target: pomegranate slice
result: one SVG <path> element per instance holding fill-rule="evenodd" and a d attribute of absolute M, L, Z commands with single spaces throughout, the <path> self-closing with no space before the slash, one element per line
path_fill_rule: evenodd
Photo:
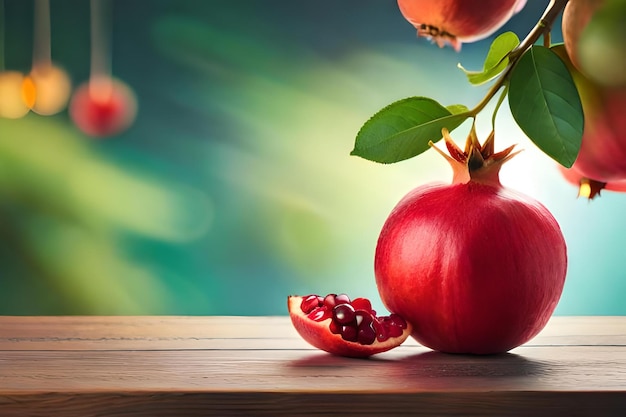
<path fill-rule="evenodd" d="M 324 297 L 317 295 L 298 296 L 294 295 L 288 297 L 288 310 L 293 324 L 300 336 L 313 346 L 317 348 L 336 355 L 351 357 L 366 357 L 389 350 L 398 346 L 405 341 L 412 331 L 411 325 L 398 315 L 393 315 L 377 317 L 368 299 L 358 298 L 352 300 L 345 294 L 329 294 Z"/>

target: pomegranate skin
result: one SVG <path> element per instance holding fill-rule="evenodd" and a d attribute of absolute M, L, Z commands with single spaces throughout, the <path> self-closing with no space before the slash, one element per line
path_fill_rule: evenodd
<path fill-rule="evenodd" d="M 626 180 L 626 120 L 623 116 L 623 110 L 626 106 L 626 88 L 603 88 L 592 82 L 576 69 L 563 44 L 551 48 L 561 58 L 568 68 L 579 93 L 585 119 L 585 123 L 581 147 L 573 168 L 583 176 L 596 181 L 608 183 L 613 183 Z"/>
<path fill-rule="evenodd" d="M 446 42 L 451 44 L 456 51 L 460 50 L 462 43 L 474 42 L 486 38 L 507 22 L 511 17 L 525 6 L 527 0 L 398 0 L 398 5 L 402 14 L 418 31 L 418 36 L 430 37 L 440 46 L 444 46 Z"/>
<path fill-rule="evenodd" d="M 402 316 L 413 325 L 412 336 L 420 343 L 434 350 L 451 353 L 492 354 L 505 352 L 530 340 L 544 327 L 554 310 L 562 293 L 567 267 L 566 244 L 557 222 L 545 207 L 530 198 L 506 189 L 498 184 L 487 184 L 471 181 L 450 185 L 431 184 L 416 188 L 398 203 L 383 226 L 376 248 L 375 261 L 376 282 L 382 301 L 389 310 Z"/>
<path fill-rule="evenodd" d="M 626 18 L 626 3 L 621 0 L 570 0 L 563 11 L 562 24 L 563 39 L 567 52 L 576 68 L 588 78 L 598 84 L 608 88 L 615 88 L 626 87 L 626 72 L 623 64 L 626 60 L 626 30 L 623 23 Z"/>
<path fill-rule="evenodd" d="M 617 181 L 608 183 L 588 178 L 581 174 L 574 166 L 568 169 L 560 165 L 556 166 L 565 180 L 569 183 L 577 187 L 579 191 L 578 196 L 591 200 L 601 195 L 601 191 L 605 190 L 615 192 L 626 192 L 626 180 Z"/>
<path fill-rule="evenodd" d="M 620 90 L 606 90 L 600 93 L 597 107 L 583 100 L 583 110 L 585 114 L 585 126 L 580 150 L 574 166 L 587 177 L 604 182 L 613 182 L 626 180 L 626 119 L 623 114 L 623 110 L 626 106 L 626 89 Z M 584 94 L 579 90 L 582 99 Z"/>
<path fill-rule="evenodd" d="M 580 36 L 590 21 L 594 13 L 603 5 L 605 0 L 572 0 L 567 3 L 564 9 L 562 17 L 562 30 L 565 47 L 573 65 L 580 71 L 580 66 L 578 60 L 578 47 Z"/>

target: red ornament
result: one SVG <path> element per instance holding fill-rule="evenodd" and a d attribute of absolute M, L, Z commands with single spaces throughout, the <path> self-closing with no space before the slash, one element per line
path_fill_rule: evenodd
<path fill-rule="evenodd" d="M 121 81 L 108 78 L 93 80 L 80 86 L 75 92 L 72 98 L 69 110 L 71 118 L 79 129 L 90 136 L 99 137 L 113 136 L 126 130 L 132 123 L 136 115 L 137 107 L 135 95 L 129 87 Z"/>

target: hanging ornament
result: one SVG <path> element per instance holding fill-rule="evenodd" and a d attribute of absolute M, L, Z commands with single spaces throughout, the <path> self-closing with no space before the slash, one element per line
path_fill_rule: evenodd
<path fill-rule="evenodd" d="M 17 71 L 5 70 L 4 58 L 5 54 L 4 48 L 5 44 L 4 33 L 4 0 L 0 0 L 0 117 L 15 119 L 25 116 L 29 111 L 27 92 L 28 92 L 28 82 L 25 82 L 25 77 L 21 72 Z"/>
<path fill-rule="evenodd" d="M 27 98 L 24 95 L 23 86 L 24 88 L 25 77 L 20 71 L 0 71 L 0 117 L 15 119 L 25 116 L 30 110 L 26 102 Z"/>
<path fill-rule="evenodd" d="M 132 123 L 136 115 L 137 107 L 135 95 L 128 85 L 119 80 L 112 78 L 108 41 L 110 37 L 108 29 L 109 22 L 105 13 L 110 9 L 103 4 L 104 0 L 91 0 L 91 60 L 90 77 L 88 81 L 77 88 L 72 97 L 69 108 L 70 116 L 78 128 L 88 135 L 96 137 L 104 137 L 119 134 L 128 128 Z"/>
<path fill-rule="evenodd" d="M 24 89 L 24 95 L 28 104 L 34 112 L 43 115 L 54 115 L 65 108 L 69 99 L 71 90 L 71 81 L 66 72 L 52 62 L 51 57 L 50 9 L 49 0 L 35 0 L 33 63 L 31 71 L 25 80 Z"/>

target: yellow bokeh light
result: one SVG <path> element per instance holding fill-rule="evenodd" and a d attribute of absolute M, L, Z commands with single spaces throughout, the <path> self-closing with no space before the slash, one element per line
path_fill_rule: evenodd
<path fill-rule="evenodd" d="M 4 71 L 0 73 L 0 117 L 15 119 L 23 117 L 28 113 L 30 109 L 25 100 L 24 89 L 24 82 L 25 78 L 23 74 L 17 71 Z"/>
<path fill-rule="evenodd" d="M 587 182 L 582 181 L 580 184 L 578 196 L 581 197 L 586 198 L 590 198 L 592 191 L 591 189 L 591 185 Z"/>
<path fill-rule="evenodd" d="M 43 115 L 53 115 L 63 110 L 68 103 L 71 91 L 71 82 L 69 77 L 64 70 L 51 64 L 34 66 L 28 78 L 32 80 L 35 91 L 35 100 L 31 107 L 34 112 Z"/>
<path fill-rule="evenodd" d="M 28 107 L 32 109 L 35 103 L 37 96 L 37 92 L 34 81 L 30 76 L 26 76 L 23 80 L 22 85 L 22 97 L 25 103 Z"/>

